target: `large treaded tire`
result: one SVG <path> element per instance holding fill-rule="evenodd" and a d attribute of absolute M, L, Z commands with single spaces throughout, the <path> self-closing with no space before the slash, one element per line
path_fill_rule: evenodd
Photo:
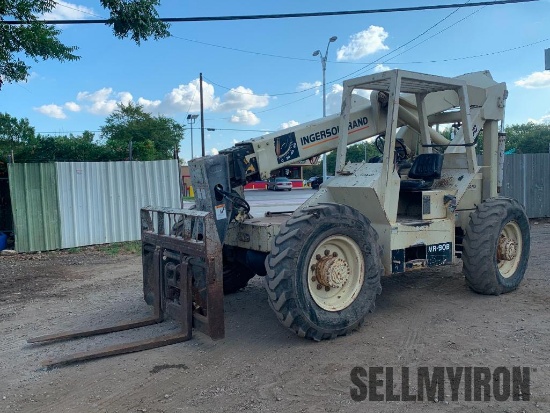
<path fill-rule="evenodd" d="M 475 211 L 471 213 L 469 223 L 465 230 L 462 258 L 463 262 L 463 270 L 468 286 L 477 293 L 491 295 L 497 295 L 515 290 L 523 279 L 527 266 L 530 248 L 530 233 L 529 222 L 523 206 L 513 199 L 505 198 L 490 198 L 480 204 Z M 514 271 L 509 272 L 506 277 L 501 274 L 497 252 L 500 236 L 507 224 L 517 227 L 520 233 L 521 245 L 521 252 L 518 256 Z"/>
<path fill-rule="evenodd" d="M 376 295 L 381 293 L 380 279 L 383 273 L 380 248 L 376 231 L 372 228 L 368 219 L 351 207 L 339 204 L 322 204 L 297 210 L 283 226 L 274 241 L 271 253 L 266 259 L 267 274 L 264 281 L 269 303 L 282 324 L 300 336 L 318 341 L 346 334 L 358 328 L 368 313 L 374 311 Z M 344 236 L 354 241 L 360 250 L 364 264 L 364 277 L 357 294 L 348 306 L 337 311 L 329 311 L 320 307 L 312 296 L 308 285 L 310 261 L 316 248 L 331 236 Z"/>

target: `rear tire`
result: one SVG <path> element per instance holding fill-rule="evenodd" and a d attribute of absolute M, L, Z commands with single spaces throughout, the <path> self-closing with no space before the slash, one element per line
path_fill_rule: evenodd
<path fill-rule="evenodd" d="M 527 267 L 530 248 L 530 233 L 529 222 L 524 209 L 516 200 L 507 198 L 491 198 L 481 203 L 471 215 L 469 223 L 465 230 L 462 255 L 463 263 L 463 273 L 470 288 L 477 293 L 492 295 L 497 295 L 515 290 L 523 279 Z"/>
<path fill-rule="evenodd" d="M 318 341 L 346 334 L 358 328 L 368 313 L 374 311 L 376 295 L 381 293 L 380 279 L 383 272 L 380 248 L 377 241 L 378 237 L 367 218 L 351 207 L 338 204 L 322 204 L 299 210 L 283 225 L 274 241 L 271 254 L 266 259 L 267 274 L 264 282 L 270 305 L 283 325 L 300 336 Z"/>

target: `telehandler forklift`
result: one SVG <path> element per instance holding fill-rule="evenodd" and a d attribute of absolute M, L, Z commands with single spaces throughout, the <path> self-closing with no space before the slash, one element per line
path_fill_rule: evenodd
<path fill-rule="evenodd" d="M 216 339 L 224 337 L 223 294 L 243 288 L 255 274 L 263 276 L 269 303 L 281 323 L 299 336 L 315 340 L 331 339 L 357 329 L 369 312 L 374 310 L 376 296 L 381 293 L 381 276 L 454 263 L 461 257 L 467 285 L 476 293 L 497 295 L 515 290 L 525 276 L 530 246 L 529 223 L 523 207 L 513 199 L 498 197 L 502 181 L 505 135 L 502 128 L 507 92 L 505 83 L 496 83 L 487 70 L 451 78 L 399 70 L 393 70 L 344 81 L 341 113 L 236 144 L 217 155 L 194 159 L 189 163 L 196 204 L 194 209 L 143 208 L 141 212 L 144 294 L 146 302 L 154 306 L 154 317 L 95 330 L 83 330 L 40 337 L 28 341 L 41 343 L 129 329 L 174 318 L 182 325 L 179 333 L 78 354 L 42 363 L 49 366 L 146 349 L 190 339 L 193 327 Z M 295 211 L 253 218 L 242 187 L 251 180 L 268 179 L 275 170 L 309 159 L 337 149 L 335 176 L 321 185 L 320 189 Z M 381 155 L 366 162 L 346 163 L 346 146 L 372 137 Z M 453 123 L 460 128 L 451 142 L 437 131 L 437 125 Z M 479 165 L 475 150 L 483 130 L 483 159 Z M 370 92 L 370 100 L 360 96 Z"/>

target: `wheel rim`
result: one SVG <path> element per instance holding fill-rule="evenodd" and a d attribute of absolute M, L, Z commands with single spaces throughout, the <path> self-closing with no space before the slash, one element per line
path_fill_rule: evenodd
<path fill-rule="evenodd" d="M 509 278 L 514 275 L 519 265 L 521 259 L 523 246 L 522 241 L 521 231 L 518 223 L 514 221 L 509 221 L 503 228 L 499 236 L 497 247 L 497 263 L 499 271 L 502 277 Z"/>
<path fill-rule="evenodd" d="M 320 243 L 313 252 L 308 267 L 308 285 L 309 291 L 315 303 L 325 310 L 330 311 L 340 311 L 346 308 L 355 300 L 361 289 L 364 281 L 364 272 L 365 266 L 361 249 L 354 240 L 347 236 L 335 235 L 327 238 Z"/>

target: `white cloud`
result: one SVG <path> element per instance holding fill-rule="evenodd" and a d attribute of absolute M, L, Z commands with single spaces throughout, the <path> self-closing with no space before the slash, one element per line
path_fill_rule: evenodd
<path fill-rule="evenodd" d="M 356 60 L 375 53 L 379 51 L 390 49 L 384 42 L 388 38 L 388 34 L 383 27 L 371 25 L 368 29 L 352 35 L 348 44 L 341 47 L 337 50 L 337 60 L 340 61 Z"/>
<path fill-rule="evenodd" d="M 64 119 L 68 116 L 63 112 L 63 108 L 62 107 L 55 104 L 50 104 L 46 105 L 43 105 L 39 107 L 36 107 L 33 109 L 49 117 L 55 118 L 58 119 Z"/>
<path fill-rule="evenodd" d="M 30 73 L 24 81 L 18 81 L 17 83 L 21 84 L 30 82 L 32 80 L 38 78 L 38 73 L 37 73 L 33 71 L 33 72 Z"/>
<path fill-rule="evenodd" d="M 131 102 L 133 101 L 133 96 L 128 92 L 121 92 L 117 94 L 118 99 L 122 104 L 127 105 Z"/>
<path fill-rule="evenodd" d="M 89 18 L 92 18 L 94 13 L 93 9 L 84 6 L 78 5 L 60 0 L 57 0 L 55 8 L 51 12 L 43 14 L 44 19 L 49 20 L 58 20 L 62 19 L 77 20 Z"/>
<path fill-rule="evenodd" d="M 528 121 L 536 124 L 550 124 L 550 113 L 547 114 L 542 116 L 541 118 L 537 119 L 529 118 Z"/>
<path fill-rule="evenodd" d="M 546 71 L 542 72 L 535 72 L 514 82 L 516 86 L 523 87 L 529 89 L 533 89 L 550 87 L 550 71 Z"/>
<path fill-rule="evenodd" d="M 143 106 L 145 110 L 151 112 L 157 110 L 162 102 L 161 100 L 149 100 L 141 97 L 137 99 L 137 104 Z"/>
<path fill-rule="evenodd" d="M 292 120 L 290 120 L 290 121 L 282 123 L 280 126 L 280 129 L 285 129 L 299 125 L 300 123 L 296 121 Z"/>
<path fill-rule="evenodd" d="M 65 108 L 70 111 L 75 112 L 79 112 L 81 109 L 80 105 L 77 104 L 77 103 L 70 101 L 72 102 L 66 102 L 64 105 Z"/>
<path fill-rule="evenodd" d="M 303 82 L 298 85 L 297 89 L 298 91 L 302 91 L 311 89 L 316 88 L 315 93 L 317 94 L 321 93 L 319 88 L 323 85 L 321 81 L 316 81 L 312 83 L 308 82 Z"/>
<path fill-rule="evenodd" d="M 230 122 L 235 123 L 250 125 L 254 125 L 258 124 L 261 120 L 252 112 L 244 109 L 240 109 L 236 111 L 236 115 L 231 116 Z"/>
<path fill-rule="evenodd" d="M 387 71 L 391 69 L 391 68 L 382 64 L 377 64 L 373 70 L 374 73 L 377 73 Z"/>
<path fill-rule="evenodd" d="M 343 88 L 342 84 L 333 84 L 331 90 L 327 94 L 326 98 L 327 108 L 327 115 L 335 114 L 340 112 L 341 108 L 341 104 Z"/>
<path fill-rule="evenodd" d="M 255 95 L 252 90 L 243 86 L 239 86 L 231 89 L 221 97 L 216 97 L 213 85 L 203 81 L 203 109 L 213 112 L 234 112 L 231 122 L 252 125 L 258 124 L 261 120 L 250 110 L 265 107 L 270 103 L 269 95 Z M 144 107 L 144 111 L 169 115 L 181 113 L 197 113 L 200 109 L 200 82 L 198 78 L 186 84 L 182 84 L 165 94 L 162 99 L 150 99 L 143 97 L 139 97 L 136 103 Z M 76 102 L 67 102 L 63 105 L 67 110 L 74 111 L 82 110 L 92 114 L 106 116 L 116 110 L 119 103 L 126 105 L 135 101 L 132 95 L 129 91 L 116 92 L 110 87 L 105 87 L 95 91 L 82 91 L 77 93 Z"/>
<path fill-rule="evenodd" d="M 198 112 L 200 109 L 200 80 L 197 78 L 187 84 L 180 84 L 164 96 L 162 100 L 151 100 L 140 97 L 137 104 L 143 105 L 145 110 L 152 112 L 158 112 L 166 114 L 170 114 L 192 112 Z M 214 87 L 210 84 L 203 81 L 203 105 L 205 110 L 210 110 L 217 105 L 219 99 L 214 96 Z"/>
<path fill-rule="evenodd" d="M 113 88 L 103 88 L 93 92 L 80 92 L 76 95 L 78 101 L 88 102 L 89 104 L 84 106 L 89 113 L 100 115 L 108 115 L 115 111 L 118 103 L 122 103 L 126 105 L 132 101 L 133 97 L 129 92 L 125 92 L 113 93 Z"/>
<path fill-rule="evenodd" d="M 327 115 L 335 114 L 340 113 L 341 109 L 343 86 L 339 84 L 333 84 L 331 90 L 327 94 L 326 100 L 327 104 Z M 358 95 L 365 98 L 369 99 L 370 97 L 371 90 L 358 89 L 354 91 L 352 95 Z"/>
<path fill-rule="evenodd" d="M 218 149 L 214 148 L 211 148 L 210 152 L 212 156 L 213 155 L 218 155 L 219 153 Z"/>
<path fill-rule="evenodd" d="M 269 104 L 269 97 L 266 95 L 255 95 L 252 90 L 243 86 L 239 86 L 231 89 L 220 98 L 215 96 L 214 86 L 208 83 L 203 81 L 203 106 L 205 110 L 210 110 L 216 112 L 229 112 L 239 110 L 247 110 L 264 107 Z M 156 111 L 168 114 L 192 112 L 198 112 L 200 109 L 200 79 L 196 79 L 185 85 L 180 85 L 164 96 L 163 100 L 151 100 L 140 97 L 137 102 L 150 112 Z"/>
<path fill-rule="evenodd" d="M 212 109 L 215 111 L 220 112 L 236 110 L 246 110 L 265 107 L 269 104 L 269 97 L 266 95 L 255 95 L 251 89 L 240 86 L 232 89 L 223 95 L 220 103 Z"/>

